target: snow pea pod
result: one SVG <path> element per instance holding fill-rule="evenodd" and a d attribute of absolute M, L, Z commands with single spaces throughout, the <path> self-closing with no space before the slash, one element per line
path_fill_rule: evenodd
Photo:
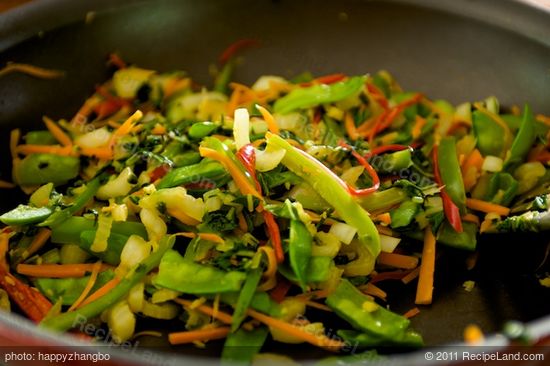
<path fill-rule="evenodd" d="M 350 344 L 355 345 L 361 348 L 368 348 L 384 346 L 396 346 L 418 348 L 423 346 L 423 340 L 420 334 L 413 330 L 409 329 L 390 339 L 383 339 L 367 333 L 362 333 L 352 330 L 341 330 L 337 331 L 337 335 Z"/>
<path fill-rule="evenodd" d="M 26 205 L 19 205 L 14 209 L 7 212 L 0 216 L 0 221 L 7 225 L 24 225 L 35 224 L 43 221 L 49 217 L 52 213 L 52 209 L 45 207 L 41 207 L 39 208 Z"/>
<path fill-rule="evenodd" d="M 331 270 L 334 266 L 334 263 L 331 257 L 325 256 L 312 256 L 308 264 L 306 272 L 306 283 L 317 283 L 326 281 L 329 277 Z M 278 268 L 279 273 L 289 280 L 294 282 L 298 282 L 298 279 L 292 270 L 292 269 L 285 265 L 279 265 Z"/>
<path fill-rule="evenodd" d="M 54 136 L 52 135 L 50 131 L 46 130 L 38 130 L 34 131 L 30 131 L 24 136 L 26 144 L 37 145 L 53 145 L 58 143 Z"/>
<path fill-rule="evenodd" d="M 519 184 L 515 178 L 511 174 L 499 172 L 491 176 L 487 188 L 484 199 L 501 205 L 507 206 L 511 203 L 515 196 L 517 192 Z"/>
<path fill-rule="evenodd" d="M 460 212 L 465 213 L 466 207 L 466 196 L 460 166 L 457 155 L 455 137 L 445 137 L 440 142 L 438 149 L 438 159 L 440 168 L 439 170 L 446 192 L 452 200 L 459 208 Z"/>
<path fill-rule="evenodd" d="M 339 101 L 358 94 L 362 89 L 366 80 L 366 76 L 357 76 L 329 85 L 323 84 L 315 85 L 308 87 L 295 89 L 285 96 L 277 100 L 274 105 L 274 113 L 286 114 L 299 109 L 307 109 L 319 105 Z"/>
<path fill-rule="evenodd" d="M 491 118 L 491 117 L 479 111 L 472 112 L 473 129 L 477 140 L 477 147 L 484 156 L 488 155 L 501 156 L 505 145 L 505 133 L 502 127 L 495 123 Z"/>
<path fill-rule="evenodd" d="M 131 288 L 143 280 L 149 272 L 158 266 L 163 256 L 173 245 L 175 240 L 175 236 L 165 236 L 159 243 L 157 250 L 153 252 L 124 277 L 120 281 L 117 286 L 105 295 L 74 311 L 63 313 L 57 316 L 52 316 L 40 323 L 40 326 L 56 331 L 65 331 L 71 328 L 81 325 L 83 321 L 85 322 L 99 315 L 105 310 L 119 301 L 127 295 Z"/>
<path fill-rule="evenodd" d="M 218 127 L 218 125 L 212 122 L 206 121 L 204 122 L 197 122 L 192 125 L 189 129 L 188 133 L 189 137 L 196 140 L 201 139 L 213 133 Z"/>
<path fill-rule="evenodd" d="M 120 256 L 125 245 L 128 240 L 129 236 L 119 234 L 112 232 L 110 234 L 107 241 L 107 247 L 104 251 L 96 252 L 91 249 L 96 235 L 96 230 L 82 231 L 80 235 L 80 241 L 78 242 L 78 246 L 90 254 L 95 256 L 101 259 L 105 262 L 112 265 L 118 265 L 120 262 Z"/>
<path fill-rule="evenodd" d="M 200 182 L 213 181 L 217 183 L 224 181 L 229 175 L 220 163 L 210 160 L 204 159 L 200 163 L 181 167 L 172 170 L 166 174 L 158 184 L 157 189 L 169 188 L 186 184 Z"/>
<path fill-rule="evenodd" d="M 406 331 L 409 325 L 409 320 L 402 316 L 394 313 L 378 305 L 369 297 L 363 294 L 347 280 L 343 279 L 339 284 L 334 292 L 329 295 L 326 300 L 326 304 L 333 309 L 335 313 L 350 324 L 356 329 L 360 331 L 382 339 L 391 339 L 394 337 L 399 336 Z"/>
<path fill-rule="evenodd" d="M 412 161 L 411 150 L 409 149 L 399 151 L 395 152 L 373 157 L 370 160 L 371 165 L 376 169 L 378 173 L 391 173 L 398 172 L 401 170 L 409 168 L 413 164 Z"/>
<path fill-rule="evenodd" d="M 249 331 L 240 328 L 236 333 L 231 333 L 227 336 L 222 353 L 221 360 L 221 365 L 250 364 L 254 356 L 259 352 L 266 340 L 269 333 L 268 327 L 260 327 Z"/>
<path fill-rule="evenodd" d="M 223 271 L 210 266 L 199 264 L 184 258 L 176 251 L 170 250 L 163 257 L 159 267 L 159 272 L 153 281 L 155 285 L 188 294 L 204 295 L 207 294 L 216 294 L 241 290 L 242 285 L 246 277 L 246 273 L 235 271 Z"/>
<path fill-rule="evenodd" d="M 76 157 L 55 155 L 53 154 L 31 154 L 20 161 L 16 168 L 15 176 L 17 181 L 20 185 L 41 185 L 52 182 L 55 186 L 67 183 L 70 180 L 77 177 L 80 169 L 80 160 Z"/>
<path fill-rule="evenodd" d="M 512 144 L 509 157 L 506 161 L 504 167 L 507 170 L 523 162 L 526 156 L 534 143 L 536 138 L 535 123 L 535 119 L 530 109 L 529 105 L 525 105 L 521 125 Z"/>
<path fill-rule="evenodd" d="M 399 207 L 395 209 L 390 211 L 391 221 L 391 227 L 395 229 L 405 227 L 409 225 L 414 219 L 418 211 L 420 206 L 419 204 L 409 200 L 402 203 Z"/>
<path fill-rule="evenodd" d="M 246 313 L 254 296 L 254 294 L 259 283 L 263 272 L 261 268 L 258 267 L 250 271 L 247 276 L 241 291 L 232 316 L 232 320 L 231 329 L 234 333 L 240 326 L 242 322 L 246 317 Z"/>

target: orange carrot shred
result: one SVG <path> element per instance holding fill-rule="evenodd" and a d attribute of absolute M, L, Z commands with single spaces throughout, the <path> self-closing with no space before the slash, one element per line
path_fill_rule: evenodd
<path fill-rule="evenodd" d="M 510 212 L 510 209 L 504 206 L 489 202 L 477 199 L 471 198 L 466 198 L 466 206 L 471 209 L 477 211 L 488 213 L 496 213 L 502 216 L 508 216 Z"/>
<path fill-rule="evenodd" d="M 424 244 L 422 255 L 422 261 L 420 267 L 419 278 L 415 303 L 424 305 L 431 304 L 432 300 L 435 263 L 436 240 L 429 226 L 425 229 Z"/>
<path fill-rule="evenodd" d="M 62 278 L 77 277 L 83 277 L 94 269 L 95 264 L 43 264 L 37 265 L 25 264 L 21 264 L 17 265 L 16 269 L 19 274 L 34 277 Z M 101 268 L 102 271 L 112 268 L 112 266 L 106 265 L 102 265 Z"/>
<path fill-rule="evenodd" d="M 420 313 L 420 309 L 419 311 L 418 307 L 413 307 L 413 308 L 409 310 L 405 313 L 402 315 L 406 318 L 409 319 L 419 314 Z"/>
<path fill-rule="evenodd" d="M 70 307 L 67 311 L 72 311 L 76 309 L 81 304 L 92 289 L 96 282 L 99 273 L 101 269 L 101 266 L 102 262 L 98 260 L 93 266 L 90 278 L 87 283 L 84 289 L 80 295 L 77 299 Z"/>
<path fill-rule="evenodd" d="M 72 145 L 72 141 L 68 134 L 59 127 L 54 121 L 49 118 L 45 116 L 44 115 L 43 120 L 43 121 L 47 128 L 54 137 L 61 145 L 66 146 L 70 146 Z"/>
<path fill-rule="evenodd" d="M 397 268 L 408 269 L 415 269 L 418 265 L 418 258 L 416 257 L 405 255 L 400 254 L 392 253 L 381 252 L 378 257 L 377 260 L 379 264 L 386 265 Z"/>
<path fill-rule="evenodd" d="M 211 340 L 222 339 L 226 337 L 230 332 L 232 328 L 225 326 L 223 327 L 211 328 L 180 332 L 170 333 L 168 336 L 169 343 L 173 345 L 191 343 L 197 341 L 203 342 Z"/>
<path fill-rule="evenodd" d="M 83 301 L 82 301 L 78 307 L 79 308 L 81 308 L 98 299 L 110 292 L 113 289 L 120 283 L 120 279 L 118 277 L 114 277 L 113 279 L 108 282 L 100 288 L 93 293 Z"/>

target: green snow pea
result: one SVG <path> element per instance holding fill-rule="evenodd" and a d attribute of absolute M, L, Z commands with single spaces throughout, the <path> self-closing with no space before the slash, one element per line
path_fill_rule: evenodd
<path fill-rule="evenodd" d="M 411 149 L 405 149 L 397 152 L 380 155 L 374 157 L 370 159 L 371 165 L 376 169 L 378 173 L 394 173 L 409 168 L 413 164 L 412 162 Z"/>
<path fill-rule="evenodd" d="M 536 138 L 535 123 L 535 119 L 530 109 L 529 105 L 525 105 L 521 125 L 512 144 L 509 157 L 504 164 L 504 169 L 507 170 L 522 163 L 534 143 Z"/>
<path fill-rule="evenodd" d="M 7 225 L 24 225 L 35 224 L 43 221 L 51 215 L 53 211 L 48 207 L 41 207 L 39 208 L 26 205 L 19 205 L 14 209 L 7 212 L 0 216 L 0 221 Z"/>
<path fill-rule="evenodd" d="M 221 365 L 251 364 L 253 358 L 261 349 L 267 338 L 269 331 L 267 327 L 260 327 L 249 331 L 240 328 L 237 332 L 228 334 L 225 342 L 221 357 Z"/>
<path fill-rule="evenodd" d="M 338 330 L 337 335 L 350 344 L 362 348 L 370 348 L 384 346 L 399 346 L 404 347 L 419 348 L 423 346 L 423 340 L 421 335 L 413 330 L 409 329 L 390 339 L 385 339 L 366 333 L 361 333 L 354 330 Z"/>
<path fill-rule="evenodd" d="M 409 197 L 406 191 L 404 189 L 393 187 L 382 191 L 378 191 L 371 194 L 363 197 L 359 197 L 358 200 L 363 208 L 369 211 L 373 211 L 386 210 L 407 200 Z"/>
<path fill-rule="evenodd" d="M 334 263 L 331 257 L 323 256 L 311 256 L 305 275 L 306 279 L 306 283 L 317 283 L 326 281 L 329 277 L 331 268 L 334 268 Z M 289 280 L 295 282 L 299 282 L 298 278 L 294 273 L 292 269 L 285 265 L 279 265 L 278 268 L 279 273 Z"/>
<path fill-rule="evenodd" d="M 109 292 L 103 296 L 78 309 L 55 316 L 50 317 L 40 323 L 40 326 L 56 331 L 64 331 L 78 326 L 101 314 L 105 310 L 119 301 L 127 295 L 131 288 L 143 280 L 148 273 L 159 265 L 163 256 L 173 245 L 175 240 L 175 236 L 165 236 L 159 243 L 157 250 L 152 253 L 139 264 L 133 270 L 128 272 L 126 276 L 122 278 L 118 285 Z"/>
<path fill-rule="evenodd" d="M 443 222 L 439 229 L 437 237 L 438 243 L 440 242 L 445 245 L 451 247 L 464 250 L 473 251 L 476 249 L 477 241 L 477 227 L 474 223 L 468 222 L 463 222 L 463 232 L 460 233 L 456 232 L 448 222 Z"/>
<path fill-rule="evenodd" d="M 87 230 L 80 233 L 80 240 L 78 243 L 79 247 L 88 252 L 88 253 L 101 259 L 105 262 L 112 265 L 118 265 L 120 262 L 120 256 L 129 236 L 118 234 L 112 231 L 107 241 L 107 249 L 101 252 L 95 252 L 91 250 L 96 234 L 96 230 Z"/>
<path fill-rule="evenodd" d="M 239 291 L 246 278 L 246 273 L 235 271 L 223 271 L 210 266 L 199 264 L 184 258 L 177 251 L 169 250 L 164 256 L 160 263 L 158 275 L 154 278 L 153 283 L 157 286 L 166 288 L 188 294 L 200 295 Z"/>
<path fill-rule="evenodd" d="M 90 276 L 83 276 L 85 277 L 73 278 L 36 278 L 34 282 L 39 291 L 43 294 L 53 303 L 57 302 L 61 297 L 62 305 L 72 305 L 78 298 L 88 283 Z M 111 270 L 107 270 L 99 273 L 96 281 L 92 289 L 91 294 L 105 284 L 114 277 L 114 272 Z"/>
<path fill-rule="evenodd" d="M 246 317 L 246 313 L 254 296 L 257 287 L 260 281 L 263 271 L 259 266 L 258 268 L 253 269 L 248 273 L 245 281 L 236 304 L 232 317 L 231 329 L 234 333 L 240 326 L 242 322 Z"/>
<path fill-rule="evenodd" d="M 455 138 L 453 137 L 446 137 L 441 139 L 438 151 L 439 166 L 441 167 L 440 172 L 442 180 L 445 186 L 445 190 L 452 200 L 458 207 L 463 214 L 466 210 L 466 195 L 459 162 L 457 154 Z"/>
<path fill-rule="evenodd" d="M 312 236 L 303 222 L 299 218 L 298 214 L 290 201 L 286 199 L 285 205 L 290 217 L 289 253 L 290 265 L 302 289 L 305 289 L 307 285 L 307 273 L 312 251 L 313 240 Z"/>
<path fill-rule="evenodd" d="M 157 187 L 159 189 L 168 188 L 201 181 L 211 181 L 220 182 L 225 180 L 229 176 L 227 172 L 219 162 L 206 159 L 199 163 L 174 169 L 169 172 L 162 178 Z"/>
<path fill-rule="evenodd" d="M 250 303 L 250 308 L 258 311 L 272 316 L 276 316 L 280 313 L 280 309 L 278 304 L 274 301 L 271 298 L 266 292 L 255 292 Z M 240 296 L 240 292 L 226 292 L 220 294 L 220 301 L 233 307 L 236 307 Z M 213 296 L 206 295 L 206 297 L 209 297 L 213 298 Z"/>
<path fill-rule="evenodd" d="M 277 100 L 274 105 L 274 113 L 286 114 L 298 109 L 307 109 L 319 105 L 339 101 L 358 94 L 362 89 L 366 80 L 366 76 L 357 76 L 329 85 L 323 84 L 302 88 L 295 89 L 285 96 Z"/>
<path fill-rule="evenodd" d="M 390 340 L 403 334 L 407 329 L 409 325 L 409 320 L 402 316 L 394 313 L 375 303 L 373 299 L 365 295 L 361 292 L 347 280 L 343 279 L 339 284 L 334 292 L 329 295 L 326 300 L 326 304 L 333 309 L 335 313 L 350 324 L 356 329 L 360 331 L 385 340 Z M 365 303 L 371 304 L 369 311 L 365 310 Z"/>
<path fill-rule="evenodd" d="M 41 185 L 52 182 L 55 186 L 67 183 L 70 180 L 77 177 L 80 169 L 80 160 L 76 157 L 55 155 L 53 154 L 30 154 L 20 161 L 16 168 L 15 176 L 18 183 L 22 185 Z"/>

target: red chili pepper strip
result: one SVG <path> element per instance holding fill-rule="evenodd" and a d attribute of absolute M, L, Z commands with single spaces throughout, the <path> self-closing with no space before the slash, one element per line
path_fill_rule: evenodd
<path fill-rule="evenodd" d="M 316 78 L 309 82 L 300 83 L 299 85 L 302 87 L 307 87 L 316 84 L 332 84 L 342 80 L 348 77 L 344 74 L 340 73 L 335 73 L 337 74 L 331 74 L 323 76 Z"/>
<path fill-rule="evenodd" d="M 422 94 L 415 94 L 413 97 L 407 100 L 400 103 L 394 107 L 388 110 L 382 114 L 382 118 L 378 119 L 375 126 L 370 131 L 368 139 L 370 145 L 371 145 L 376 135 L 381 132 L 390 127 L 396 118 L 408 107 L 419 102 L 422 98 Z"/>
<path fill-rule="evenodd" d="M 113 65 L 119 69 L 123 69 L 127 67 L 126 63 L 125 63 L 119 55 L 115 53 L 111 53 L 109 56 L 108 63 L 109 64 Z"/>
<path fill-rule="evenodd" d="M 406 145 L 394 144 L 388 144 L 390 145 L 385 145 L 377 147 L 373 149 L 367 154 L 366 153 L 365 158 L 385 153 L 390 151 L 393 152 L 405 150 L 409 148 L 410 147 Z"/>
<path fill-rule="evenodd" d="M 162 164 L 164 165 L 159 166 L 149 173 L 149 175 L 151 182 L 155 182 L 157 180 L 162 178 L 170 171 L 171 167 L 166 164 Z"/>
<path fill-rule="evenodd" d="M 458 206 L 454 203 L 446 192 L 444 186 L 440 192 L 443 204 L 444 212 L 447 219 L 453 228 L 456 232 L 461 233 L 463 230 L 460 212 Z M 434 176 L 436 182 L 439 186 L 443 186 L 443 182 L 440 174 L 438 158 L 438 147 L 434 145 L 433 150 Z"/>
<path fill-rule="evenodd" d="M 237 53 L 244 49 L 257 46 L 261 43 L 257 40 L 253 39 L 242 39 L 235 42 L 230 45 L 224 50 L 220 56 L 219 61 L 222 66 L 229 61 Z"/>
<path fill-rule="evenodd" d="M 280 231 L 274 216 L 271 212 L 262 209 L 262 213 L 272 244 L 278 264 L 284 262 L 284 252 L 282 246 Z M 257 191 L 262 194 L 261 186 L 257 178 L 255 167 L 255 160 L 256 160 L 254 147 L 250 144 L 247 144 L 239 149 L 236 155 L 239 161 L 241 162 L 252 178 L 256 186 Z"/>
<path fill-rule="evenodd" d="M 272 299 L 278 303 L 281 303 L 285 298 L 288 292 L 292 285 L 293 284 L 284 279 L 280 279 L 282 280 L 279 280 L 275 288 L 272 289 L 269 293 L 269 294 Z"/>
<path fill-rule="evenodd" d="M 373 97 L 385 110 L 389 110 L 389 103 L 383 92 L 375 85 L 370 83 L 367 83 L 367 90 L 371 93 Z"/>
<path fill-rule="evenodd" d="M 0 286 L 7 292 L 9 296 L 30 319 L 37 323 L 44 319 L 44 318 L 48 313 L 52 306 L 52 304 L 41 293 L 25 284 L 9 273 L 2 269 L 0 272 Z"/>
<path fill-rule="evenodd" d="M 358 153 L 349 145 L 340 140 L 339 145 L 350 150 L 352 154 L 357 160 L 366 170 L 370 176 L 373 182 L 372 186 L 368 188 L 360 189 L 358 190 L 348 185 L 348 189 L 351 194 L 355 196 L 363 196 L 368 195 L 375 192 L 379 189 L 380 185 L 380 180 L 377 173 L 374 168 L 370 165 L 366 159 Z"/>

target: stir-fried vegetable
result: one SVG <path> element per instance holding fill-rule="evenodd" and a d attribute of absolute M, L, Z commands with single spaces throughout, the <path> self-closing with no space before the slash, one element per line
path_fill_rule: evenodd
<path fill-rule="evenodd" d="M 305 74 L 291 82 L 278 76 L 264 75 L 251 87 L 230 81 L 237 63 L 234 52 L 256 43 L 245 39 L 229 47 L 220 58 L 220 68 L 212 92 L 196 84 L 183 72 L 163 73 L 128 65 L 114 55 L 111 61 L 120 69 L 90 97 L 71 121 L 44 119 L 46 129 L 27 132 L 21 145 L 19 129 L 12 132 L 10 145 L 13 161 L 13 180 L 31 197 L 0 217 L 0 283 L 3 309 L 6 295 L 31 319 L 52 330 L 64 331 L 80 327 L 82 318 L 91 324 L 107 324 L 117 342 L 130 340 L 143 318 L 172 319 L 175 331 L 167 337 L 172 345 L 192 343 L 203 348 L 207 342 L 225 339 L 222 362 L 250 364 L 270 336 L 275 342 L 304 343 L 344 354 L 349 343 L 361 348 L 422 346 L 422 337 L 411 328 L 409 317 L 421 311 L 416 308 L 402 316 L 391 311 L 392 300 L 382 282 L 396 278 L 405 286 L 418 277 L 415 301 L 420 308 L 441 296 L 434 286 L 437 256 L 476 250 L 479 236 L 495 232 L 550 230 L 548 117 L 536 116 L 527 105 L 522 113 L 502 113 L 496 97 L 455 107 L 445 101 L 432 101 L 419 92 L 403 92 L 389 73 L 355 76 L 333 74 L 314 78 Z M 320 322 L 313 309 L 324 312 Z"/>

